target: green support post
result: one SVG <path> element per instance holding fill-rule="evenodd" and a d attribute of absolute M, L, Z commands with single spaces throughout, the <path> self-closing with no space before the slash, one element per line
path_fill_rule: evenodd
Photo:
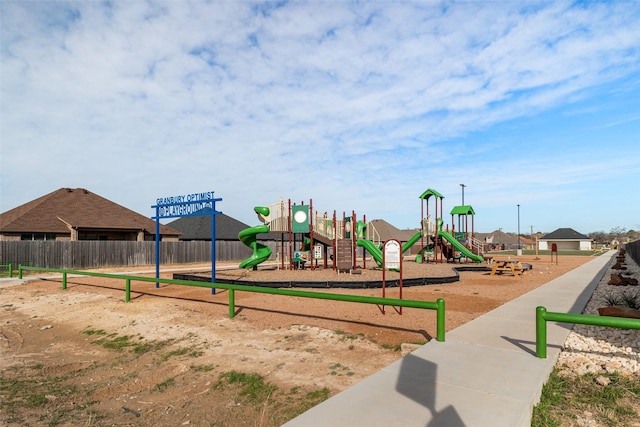
<path fill-rule="evenodd" d="M 13 276 L 13 271 L 12 262 L 10 262 L 8 266 L 8 274 L 9 278 L 12 278 Z"/>
<path fill-rule="evenodd" d="M 440 342 L 445 342 L 445 300 L 441 298 L 436 300 L 437 308 L 436 307 L 437 320 L 437 331 L 436 340 Z"/>
<path fill-rule="evenodd" d="M 543 359 L 547 358 L 547 328 L 545 316 L 547 312 L 546 308 L 542 306 L 538 306 L 536 309 L 536 356 Z"/>
<path fill-rule="evenodd" d="M 229 318 L 234 318 L 235 316 L 235 291 L 234 289 L 230 289 L 228 290 L 229 296 Z"/>
<path fill-rule="evenodd" d="M 130 284 L 131 280 L 128 278 L 126 279 L 125 280 L 125 302 L 129 302 L 130 300 L 130 288 L 131 288 Z"/>
<path fill-rule="evenodd" d="M 18 265 L 18 278 L 22 280 L 23 278 L 23 273 L 22 266 L 20 265 Z"/>
<path fill-rule="evenodd" d="M 67 289 L 67 274 L 68 273 L 64 272 L 62 274 L 63 277 L 62 282 L 62 289 L 65 290 Z"/>

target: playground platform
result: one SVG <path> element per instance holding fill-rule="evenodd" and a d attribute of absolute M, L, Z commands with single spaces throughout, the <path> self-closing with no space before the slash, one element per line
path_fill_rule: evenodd
<path fill-rule="evenodd" d="M 616 251 L 610 251 L 528 293 L 485 314 L 447 333 L 445 342 L 431 341 L 406 356 L 286 423 L 285 427 L 340 426 L 500 427 L 530 427 L 532 408 L 539 400 L 542 388 L 555 364 L 565 341 L 573 325 L 548 322 L 547 339 L 548 347 L 546 360 L 535 357 L 535 314 L 537 306 L 544 306 L 550 311 L 581 314 L 593 292 L 605 273 Z"/>

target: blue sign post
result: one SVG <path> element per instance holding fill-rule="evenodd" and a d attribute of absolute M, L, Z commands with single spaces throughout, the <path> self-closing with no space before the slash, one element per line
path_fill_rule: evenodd
<path fill-rule="evenodd" d="M 156 244 L 156 252 L 155 256 L 156 264 L 156 278 L 158 279 L 160 275 L 160 219 L 181 217 L 188 216 L 200 216 L 211 215 L 211 226 L 212 230 L 211 243 L 211 282 L 215 284 L 215 266 L 216 254 L 215 247 L 216 237 L 215 216 L 223 212 L 216 211 L 215 203 L 223 198 L 214 198 L 214 191 L 206 192 L 160 198 L 156 199 L 156 205 L 151 206 L 156 210 L 155 216 L 151 218 L 156 220 L 155 240 Z M 159 288 L 159 283 L 156 281 L 156 288 Z M 215 288 L 212 288 L 212 294 L 215 294 Z"/>

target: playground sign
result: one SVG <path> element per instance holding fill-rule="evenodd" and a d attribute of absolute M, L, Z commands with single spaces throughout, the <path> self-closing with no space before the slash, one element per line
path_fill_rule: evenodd
<path fill-rule="evenodd" d="M 300 262 L 304 263 L 310 261 L 309 256 L 309 251 L 295 251 L 294 254 L 293 259 L 294 257 L 294 262 Z"/>
<path fill-rule="evenodd" d="M 386 296 L 386 279 L 385 274 L 386 270 L 390 270 L 394 269 L 399 271 L 399 299 L 402 299 L 402 288 L 403 284 L 402 281 L 403 277 L 402 264 L 402 251 L 400 242 L 395 239 L 390 239 L 384 242 L 382 252 L 383 252 L 382 269 L 382 295 L 384 299 Z M 394 306 L 394 309 L 402 316 L 402 307 L 398 308 Z M 382 306 L 378 306 L 382 313 L 385 314 L 385 307 L 383 304 Z"/>
<path fill-rule="evenodd" d="M 188 216 L 196 216 L 203 215 L 200 211 L 207 208 L 212 208 L 212 203 L 215 203 L 214 192 L 210 191 L 211 192 L 196 193 L 174 196 L 157 198 L 156 202 L 157 212 L 156 216 L 163 218 L 168 218 Z"/>
<path fill-rule="evenodd" d="M 384 245 L 384 256 L 385 262 L 384 269 L 396 269 L 400 268 L 400 256 L 401 250 L 399 242 L 396 240 L 387 240 Z"/>
<path fill-rule="evenodd" d="M 160 219 L 173 218 L 187 216 L 202 216 L 211 215 L 211 255 L 212 259 L 211 263 L 211 282 L 215 284 L 215 262 L 216 256 L 215 247 L 216 237 L 215 216 L 223 212 L 216 211 L 215 203 L 223 198 L 214 198 L 214 191 L 194 193 L 183 195 L 165 197 L 156 198 L 156 204 L 151 207 L 155 209 L 156 214 L 153 218 L 156 222 L 155 238 L 156 246 L 156 278 L 159 278 L 160 270 L 159 266 L 160 262 Z M 215 289 L 212 287 L 212 294 L 215 294 Z M 160 284 L 156 281 L 156 289 Z"/>

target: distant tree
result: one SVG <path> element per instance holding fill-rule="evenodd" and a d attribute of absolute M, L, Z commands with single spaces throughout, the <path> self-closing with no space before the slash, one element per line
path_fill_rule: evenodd
<path fill-rule="evenodd" d="M 608 234 L 603 231 L 599 231 L 595 232 L 589 233 L 588 237 L 597 243 L 601 244 L 606 243 L 608 243 L 610 240 L 608 236 Z"/>
<path fill-rule="evenodd" d="M 610 231 L 611 238 L 616 240 L 621 241 L 621 239 L 626 233 L 626 228 L 618 226 L 617 227 L 613 227 Z"/>

